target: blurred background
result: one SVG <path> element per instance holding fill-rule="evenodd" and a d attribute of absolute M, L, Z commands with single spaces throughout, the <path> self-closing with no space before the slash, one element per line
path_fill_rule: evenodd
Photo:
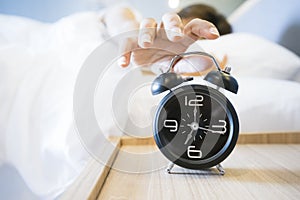
<path fill-rule="evenodd" d="M 89 10 L 96 11 L 108 6 L 120 3 L 128 4 L 133 6 L 143 13 L 143 16 L 148 17 L 160 18 L 162 14 L 173 9 L 176 9 L 190 4 L 197 3 L 203 3 L 214 6 L 216 8 L 222 13 L 228 17 L 232 11 L 246 0 L 142 0 L 144 1 L 138 0 L 1 0 L 0 7 L 0 13 L 6 14 L 17 15 L 23 16 L 39 20 L 46 22 L 53 22 L 63 17 L 71 14 L 76 12 Z"/>
<path fill-rule="evenodd" d="M 78 12 L 87 11 L 99 11 L 106 7 L 121 4 L 129 5 L 137 9 L 145 17 L 151 17 L 159 20 L 164 13 L 172 10 L 176 11 L 188 5 L 199 3 L 207 4 L 215 8 L 229 20 L 233 27 L 233 32 L 246 32 L 256 34 L 281 45 L 291 50 L 298 55 L 300 55 L 300 43 L 298 39 L 295 43 L 295 36 L 300 34 L 300 16 L 299 12 L 300 4 L 300 0 L 273 1 L 275 0 L 143 0 L 145 1 L 137 0 L 0 0 L 0 14 L 5 14 L 26 17 L 48 23 L 52 23 L 64 17 Z"/>

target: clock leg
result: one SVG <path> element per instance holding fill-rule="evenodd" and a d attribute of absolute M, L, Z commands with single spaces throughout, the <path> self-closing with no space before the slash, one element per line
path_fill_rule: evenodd
<path fill-rule="evenodd" d="M 219 163 L 220 164 L 216 165 L 216 167 L 220 175 L 225 175 L 225 171 L 221 164 Z"/>
<path fill-rule="evenodd" d="M 225 171 L 221 164 L 219 163 L 220 164 L 216 165 L 216 167 L 219 173 L 219 175 L 225 175 Z M 171 161 L 166 169 L 166 170 L 169 174 L 173 173 L 171 171 L 173 168 L 175 164 L 172 162 Z"/>
<path fill-rule="evenodd" d="M 173 167 L 174 167 L 174 163 L 170 162 L 166 170 L 169 174 L 170 174 Z"/>

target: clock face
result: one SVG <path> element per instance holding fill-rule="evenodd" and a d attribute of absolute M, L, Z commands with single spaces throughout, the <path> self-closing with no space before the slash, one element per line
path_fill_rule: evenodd
<path fill-rule="evenodd" d="M 187 85 L 174 90 L 167 95 L 162 101 L 157 111 L 154 121 L 154 137 L 158 146 L 164 155 L 170 160 L 176 164 L 183 167 L 194 169 L 208 168 L 216 165 L 221 162 L 230 154 L 234 147 L 238 138 L 239 126 L 237 115 L 232 105 L 224 95 L 215 89 L 200 85 Z"/>

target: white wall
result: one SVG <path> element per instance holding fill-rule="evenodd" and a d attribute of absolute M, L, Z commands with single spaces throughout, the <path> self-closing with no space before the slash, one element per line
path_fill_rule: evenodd
<path fill-rule="evenodd" d="M 229 18 L 229 22 L 233 25 L 233 32 L 246 32 L 261 36 L 279 44 L 291 50 L 300 56 L 300 44 L 299 40 L 300 30 L 300 14 L 299 10 L 300 6 L 300 0 L 287 0 L 283 1 L 265 0 L 249 0 L 241 7 Z"/>
<path fill-rule="evenodd" d="M 63 17 L 71 14 L 77 12 L 87 10 L 96 10 L 102 8 L 103 4 L 98 0 L 0 0 L 0 14 L 7 14 L 14 15 L 23 16 L 35 19 L 46 22 L 53 22 Z"/>

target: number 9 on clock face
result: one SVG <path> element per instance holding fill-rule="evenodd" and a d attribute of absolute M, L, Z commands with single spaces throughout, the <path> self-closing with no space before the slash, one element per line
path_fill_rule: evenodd
<path fill-rule="evenodd" d="M 239 130 L 239 126 L 237 114 L 229 100 L 219 91 L 209 87 L 201 85 L 186 85 L 176 89 L 167 94 L 161 102 L 156 113 L 154 121 L 154 137 L 157 144 L 160 149 L 165 156 L 174 163 L 185 168 L 198 169 L 209 168 L 218 164 L 224 160 L 232 151 L 237 141 Z"/>

